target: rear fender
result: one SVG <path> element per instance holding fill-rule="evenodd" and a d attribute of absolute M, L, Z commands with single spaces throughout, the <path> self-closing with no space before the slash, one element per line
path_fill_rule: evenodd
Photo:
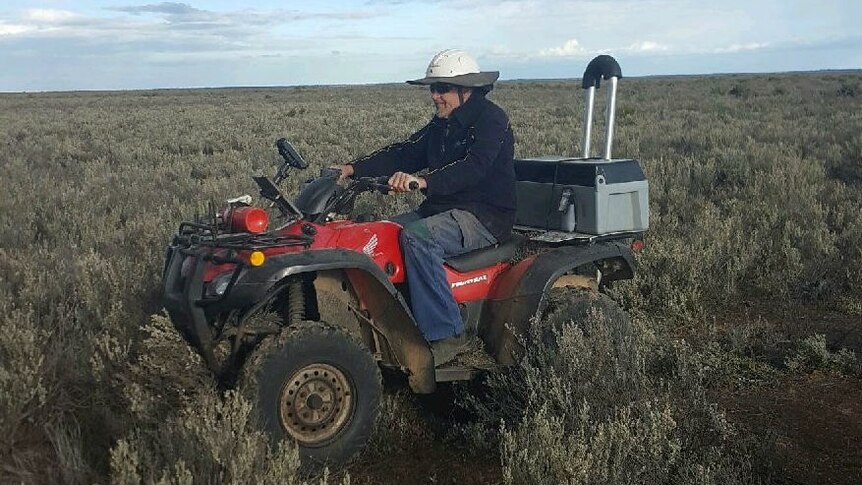
<path fill-rule="evenodd" d="M 631 249 L 624 243 L 604 242 L 585 246 L 563 246 L 532 256 L 520 262 L 499 278 L 492 293 L 488 317 L 483 323 L 483 338 L 499 364 L 508 365 L 515 363 L 516 353 L 520 347 L 518 335 L 522 335 L 529 327 L 531 319 L 542 312 L 547 304 L 545 296 L 552 287 L 564 282 L 561 278 L 574 269 L 590 263 L 598 263 L 613 269 L 603 276 L 603 281 L 631 278 L 634 268 L 634 261 Z"/>

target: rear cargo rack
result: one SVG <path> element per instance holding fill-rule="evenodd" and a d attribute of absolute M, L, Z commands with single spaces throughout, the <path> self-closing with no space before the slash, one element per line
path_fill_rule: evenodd
<path fill-rule="evenodd" d="M 521 233 L 531 241 L 547 243 L 578 243 L 587 244 L 604 241 L 623 239 L 638 239 L 644 237 L 644 231 L 623 231 L 604 234 L 599 235 L 576 232 L 538 230 L 534 227 L 515 225 L 513 229 L 517 232 Z"/>

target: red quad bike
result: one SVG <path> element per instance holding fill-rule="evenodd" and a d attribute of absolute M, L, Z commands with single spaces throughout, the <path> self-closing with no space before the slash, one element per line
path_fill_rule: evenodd
<path fill-rule="evenodd" d="M 405 268 L 399 245 L 400 225 L 387 221 L 357 221 L 336 217 L 349 213 L 357 196 L 368 191 L 388 191 L 385 178 L 359 178 L 342 187 L 336 183 L 338 173 L 330 170 L 306 184 L 292 202 L 277 187 L 292 169 L 305 169 L 308 165 L 283 138 L 276 143 L 283 160 L 274 179 L 253 177 L 267 203 L 264 208 L 251 206 L 249 196 L 229 200 L 226 209 L 212 213 L 205 222 L 183 222 L 167 250 L 163 279 L 163 302 L 173 322 L 225 387 L 240 387 L 254 403 L 261 424 L 273 438 L 294 440 L 304 461 L 338 463 L 348 459 L 367 442 L 374 426 L 382 390 L 381 369 L 403 374 L 414 393 L 432 393 L 439 382 L 469 380 L 483 373 L 515 364 L 521 338 L 534 316 L 542 315 L 552 289 L 578 287 L 599 291 L 609 282 L 633 277 L 634 251 L 643 246 L 642 237 L 648 225 L 647 183 L 638 160 L 610 158 L 616 86 L 622 71 L 610 56 L 599 56 L 590 63 L 584 75 L 585 102 L 583 156 L 516 160 L 518 206 L 515 233 L 508 241 L 446 260 L 445 270 L 455 299 L 461 308 L 467 334 L 480 340 L 489 365 L 454 363 L 436 368 L 428 343 L 418 330 L 406 298 Z M 602 80 L 609 81 L 604 157 L 589 156 L 594 95 Z M 269 227 L 269 211 L 280 214 L 278 227 Z M 570 293 L 573 298 L 583 297 L 584 290 Z"/>

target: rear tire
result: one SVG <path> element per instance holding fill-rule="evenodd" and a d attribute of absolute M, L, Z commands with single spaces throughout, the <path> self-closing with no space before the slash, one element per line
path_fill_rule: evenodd
<path fill-rule="evenodd" d="M 615 301 L 605 294 L 589 289 L 577 287 L 561 287 L 551 289 L 547 294 L 546 306 L 542 312 L 539 320 L 546 330 L 554 329 L 559 330 L 560 326 L 571 321 L 588 334 L 592 331 L 592 326 L 599 325 L 612 328 L 619 332 L 627 333 L 631 331 L 631 324 L 629 316 Z"/>
<path fill-rule="evenodd" d="M 628 318 L 626 313 L 615 301 L 605 294 L 591 289 L 580 287 L 557 287 L 549 290 L 546 299 L 547 304 L 542 313 L 542 318 L 550 318 L 556 314 L 561 313 L 572 314 L 573 317 L 585 317 L 591 308 L 600 311 L 610 318 Z"/>
<path fill-rule="evenodd" d="M 267 338 L 256 350 L 245 367 L 240 385 L 243 393 L 254 403 L 261 425 L 274 441 L 287 440 L 298 444 L 300 457 L 304 464 L 340 464 L 347 461 L 368 442 L 377 419 L 382 390 L 380 369 L 371 354 L 358 339 L 341 327 L 320 322 L 301 322 L 287 328 L 279 335 Z"/>

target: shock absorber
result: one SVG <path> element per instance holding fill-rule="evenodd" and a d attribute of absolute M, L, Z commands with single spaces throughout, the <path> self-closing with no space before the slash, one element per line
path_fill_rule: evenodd
<path fill-rule="evenodd" d="M 288 292 L 287 305 L 287 314 L 286 325 L 292 325 L 305 319 L 305 298 L 302 279 L 294 279 L 288 283 L 287 292 Z"/>

